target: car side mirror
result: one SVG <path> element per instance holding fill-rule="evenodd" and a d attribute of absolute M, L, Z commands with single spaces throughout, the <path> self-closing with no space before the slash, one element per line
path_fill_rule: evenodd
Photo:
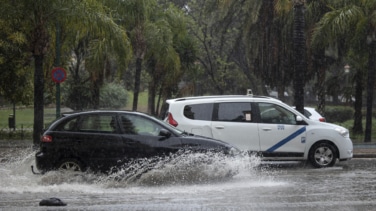
<path fill-rule="evenodd" d="M 171 132 L 169 132 L 169 131 L 165 129 L 161 129 L 159 133 L 159 136 L 164 136 L 162 137 L 169 138 L 171 136 Z"/>
<path fill-rule="evenodd" d="M 303 120 L 304 119 L 300 116 L 296 116 L 296 121 L 298 122 L 302 122 Z"/>

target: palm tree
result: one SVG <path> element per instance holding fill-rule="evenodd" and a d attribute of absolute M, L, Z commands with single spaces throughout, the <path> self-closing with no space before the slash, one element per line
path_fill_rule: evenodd
<path fill-rule="evenodd" d="M 333 10 L 325 14 L 318 24 L 314 37 L 314 41 L 318 43 L 329 42 L 335 40 L 339 37 L 346 37 L 351 43 L 351 47 L 352 51 L 362 51 L 366 48 L 368 51 L 368 68 L 367 91 L 367 104 L 366 125 L 364 142 L 371 142 L 372 116 L 372 109 L 375 80 L 376 62 L 376 40 L 375 36 L 376 28 L 376 21 L 373 14 L 376 12 L 376 2 L 372 0 L 350 0 L 348 1 L 333 1 L 332 6 Z M 319 39 L 325 37 L 325 40 L 318 41 Z M 358 96 L 356 100 L 358 101 L 360 96 Z M 363 45 L 363 48 L 358 47 Z M 362 52 L 357 53 L 362 54 Z M 360 72 L 356 74 L 361 74 Z"/>
<path fill-rule="evenodd" d="M 293 32 L 294 57 L 293 55 L 294 61 L 294 103 L 296 108 L 299 112 L 304 113 L 304 88 L 305 84 L 306 62 L 306 51 L 305 28 L 305 21 L 304 14 L 305 4 L 305 0 L 294 0 L 293 3 L 294 3 L 293 7 L 294 11 L 294 34 Z"/>
<path fill-rule="evenodd" d="M 117 5 L 117 13 L 115 17 L 117 23 L 125 27 L 131 43 L 133 54 L 135 61 L 135 73 L 134 82 L 133 101 L 132 110 L 137 110 L 138 104 L 138 98 L 140 90 L 141 74 L 146 53 L 147 53 L 147 41 L 145 37 L 147 29 L 150 23 L 150 15 L 154 12 L 154 8 L 156 8 L 157 4 L 155 0 L 129 0 L 125 1 L 115 1 L 113 5 Z"/>
<path fill-rule="evenodd" d="M 120 36 L 124 37 L 125 33 L 119 33 L 121 30 L 104 11 L 101 2 L 96 0 L 76 1 L 72 0 L 68 1 L 40 0 L 31 1 L 10 2 L 12 9 L 3 12 L 4 17 L 24 20 L 19 28 L 26 35 L 29 46 L 34 62 L 34 124 L 33 137 L 34 145 L 39 144 L 39 138 L 44 126 L 43 120 L 44 112 L 44 90 L 45 82 L 44 59 L 50 47 L 52 30 L 55 25 L 58 21 L 62 26 L 74 25 L 73 26 L 80 24 L 81 28 L 101 25 L 97 29 L 104 33 L 116 32 L 114 38 L 118 38 Z"/>

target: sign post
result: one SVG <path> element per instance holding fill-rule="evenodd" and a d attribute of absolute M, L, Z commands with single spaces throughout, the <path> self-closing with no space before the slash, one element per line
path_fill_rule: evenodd
<path fill-rule="evenodd" d="M 56 118 L 59 118 L 60 116 L 60 83 L 61 83 L 66 80 L 67 75 L 65 69 L 60 67 L 57 67 L 53 69 L 51 73 L 52 79 L 56 84 Z"/>

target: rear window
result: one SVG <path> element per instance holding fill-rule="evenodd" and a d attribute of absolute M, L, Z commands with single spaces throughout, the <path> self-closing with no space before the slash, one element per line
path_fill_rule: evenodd
<path fill-rule="evenodd" d="M 313 115 L 308 111 L 309 110 L 304 109 L 304 115 L 308 118 Z"/>
<path fill-rule="evenodd" d="M 184 107 L 184 111 L 183 113 L 185 117 L 190 119 L 197 120 L 203 120 L 210 121 L 211 119 L 213 108 L 213 104 L 211 103 L 207 103 L 205 104 L 199 104 L 187 105 Z"/>

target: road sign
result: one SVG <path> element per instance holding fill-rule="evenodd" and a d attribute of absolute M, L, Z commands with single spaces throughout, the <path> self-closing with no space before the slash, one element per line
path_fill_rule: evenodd
<path fill-rule="evenodd" d="M 60 67 L 57 67 L 53 69 L 51 73 L 52 79 L 55 83 L 60 83 L 64 81 L 65 81 L 65 80 L 67 76 L 65 69 Z"/>

